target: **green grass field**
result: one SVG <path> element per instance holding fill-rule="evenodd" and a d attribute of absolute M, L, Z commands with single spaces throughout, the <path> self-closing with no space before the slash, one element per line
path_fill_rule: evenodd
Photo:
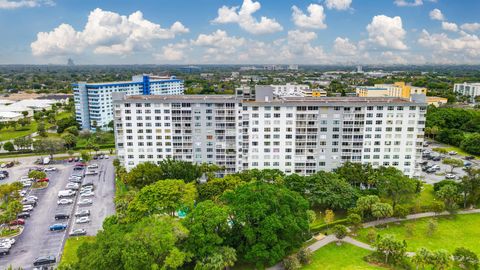
<path fill-rule="evenodd" d="M 65 244 L 61 260 L 60 265 L 66 265 L 71 264 L 77 261 L 78 260 L 77 256 L 77 252 L 78 248 L 82 243 L 87 242 L 93 242 L 95 238 L 94 236 L 79 236 L 81 237 L 76 237 L 68 238 Z"/>
<path fill-rule="evenodd" d="M 428 221 L 432 218 L 425 218 L 411 221 L 403 222 L 399 225 L 391 224 L 386 228 L 380 228 L 376 231 L 381 235 L 390 234 L 395 235 L 397 239 L 405 239 L 407 243 L 407 251 L 415 251 L 422 246 L 431 249 L 445 249 L 452 252 L 459 247 L 465 247 L 480 255 L 480 232 L 479 228 L 480 224 L 480 214 L 466 214 L 464 215 L 458 215 L 451 217 L 437 217 L 438 225 L 437 229 L 432 236 L 427 236 L 427 231 Z M 367 234 L 369 229 L 362 229 L 358 233 L 359 240 L 367 243 Z M 407 223 L 412 224 L 411 231 L 411 235 L 407 234 L 407 230 L 405 226 Z"/>
<path fill-rule="evenodd" d="M 0 131 L 0 141 L 3 141 L 25 136 L 29 135 L 33 133 L 37 130 L 37 124 L 34 120 L 32 123 L 23 127 L 19 126 L 17 126 L 17 130 L 14 130 L 13 127 L 5 128 L 1 130 Z"/>
<path fill-rule="evenodd" d="M 458 153 L 458 155 L 454 156 L 451 157 L 453 158 L 461 158 L 458 156 L 474 156 L 477 158 L 475 159 L 480 159 L 480 156 L 476 155 L 470 154 L 461 149 L 461 148 L 453 146 L 450 146 L 446 147 L 439 147 L 443 149 L 444 149 L 449 152 L 452 151 L 454 151 Z"/>
<path fill-rule="evenodd" d="M 335 270 L 339 269 L 346 270 L 359 270 L 382 269 L 388 269 L 372 265 L 364 261 L 363 258 L 371 253 L 370 251 L 362 249 L 352 245 L 344 243 L 338 247 L 335 242 L 321 248 L 313 253 L 312 262 L 311 264 L 303 267 L 302 270 L 315 270 L 319 269 L 326 270 Z"/>

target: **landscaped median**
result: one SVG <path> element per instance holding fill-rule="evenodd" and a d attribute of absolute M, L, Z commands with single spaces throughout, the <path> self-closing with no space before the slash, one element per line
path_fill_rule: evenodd
<path fill-rule="evenodd" d="M 0 240 L 3 238 L 8 238 L 15 237 L 19 235 L 23 232 L 24 227 L 22 226 L 13 226 L 11 227 L 7 226 L 7 227 L 0 230 Z"/>
<path fill-rule="evenodd" d="M 77 261 L 78 259 L 77 255 L 77 251 L 80 245 L 84 243 L 93 242 L 95 238 L 94 236 L 80 236 L 78 237 L 74 237 L 68 238 L 65 244 L 60 263 L 59 265 L 59 269 L 63 269 L 69 265 L 71 265 Z"/>

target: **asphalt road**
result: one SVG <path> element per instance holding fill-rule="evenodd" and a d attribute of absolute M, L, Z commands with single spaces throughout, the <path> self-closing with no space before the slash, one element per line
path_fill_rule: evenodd
<path fill-rule="evenodd" d="M 95 196 L 90 198 L 94 200 L 94 204 L 80 209 L 91 209 L 91 222 L 87 224 L 77 225 L 73 215 L 77 208 L 74 204 L 59 206 L 57 204 L 58 196 L 58 191 L 63 190 L 68 182 L 68 178 L 73 172 L 73 165 L 71 163 L 52 165 L 60 170 L 56 172 L 49 172 L 48 175 L 50 182 L 48 188 L 41 190 L 33 190 L 30 194 L 38 197 L 38 204 L 31 213 L 31 217 L 26 220 L 26 224 L 23 232 L 20 236 L 16 237 L 16 244 L 12 247 L 9 255 L 0 257 L 0 269 L 7 268 L 10 264 L 14 267 L 21 267 L 24 269 L 33 269 L 32 263 L 35 258 L 46 255 L 54 255 L 59 262 L 64 244 L 69 232 L 74 228 L 86 228 L 88 235 L 95 235 L 97 231 L 101 228 L 104 218 L 114 213 L 114 206 L 113 202 L 114 192 L 114 171 L 112 163 L 112 158 L 105 160 L 90 161 L 99 165 L 100 174 L 95 176 L 88 176 L 96 178 L 94 182 L 95 188 Z M 22 163 L 9 169 L 10 177 L 3 182 L 12 182 L 17 180 L 22 176 L 28 174 L 28 169 L 35 165 L 31 164 L 35 159 L 30 158 L 25 160 L 18 159 Z M 67 230 L 63 231 L 50 232 L 48 227 L 56 223 L 68 223 Z M 54 217 L 56 213 L 69 213 L 72 217 L 68 220 L 55 221 Z"/>

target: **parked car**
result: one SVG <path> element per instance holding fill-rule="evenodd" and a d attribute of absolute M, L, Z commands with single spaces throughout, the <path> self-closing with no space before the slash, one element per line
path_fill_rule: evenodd
<path fill-rule="evenodd" d="M 451 155 L 455 155 L 458 153 L 455 151 L 449 151 L 448 154 Z"/>
<path fill-rule="evenodd" d="M 10 168 L 14 166 L 14 162 L 9 162 L 5 164 L 5 166 L 6 168 Z"/>
<path fill-rule="evenodd" d="M 0 180 L 3 180 L 7 178 L 8 177 L 4 174 L 1 174 L 0 172 Z"/>
<path fill-rule="evenodd" d="M 423 144 L 424 147 L 428 147 L 430 144 L 430 143 L 425 141 Z"/>
<path fill-rule="evenodd" d="M 92 165 L 88 165 L 87 168 L 88 169 L 95 169 L 99 167 L 98 164 L 90 164 Z"/>
<path fill-rule="evenodd" d="M 74 178 L 70 179 L 69 177 L 69 181 L 73 183 L 80 183 L 83 181 L 79 178 Z"/>
<path fill-rule="evenodd" d="M 28 212 L 22 212 L 18 214 L 17 213 L 17 218 L 21 218 L 23 219 L 28 218 L 30 217 L 30 213 Z"/>
<path fill-rule="evenodd" d="M 30 195 L 24 198 L 25 199 L 38 201 L 38 197 L 33 195 Z"/>
<path fill-rule="evenodd" d="M 71 156 L 70 159 L 69 157 L 67 161 L 69 162 L 73 162 L 74 160 L 73 156 L 72 158 Z"/>
<path fill-rule="evenodd" d="M 79 189 L 79 185 L 76 183 L 71 182 L 67 184 L 66 189 L 77 190 Z"/>
<path fill-rule="evenodd" d="M 32 181 L 24 180 L 25 181 L 21 181 L 21 183 L 23 186 L 24 187 L 29 187 L 33 184 Z"/>
<path fill-rule="evenodd" d="M 76 203 L 80 206 L 84 206 L 93 204 L 93 200 L 91 199 L 82 199 Z"/>
<path fill-rule="evenodd" d="M 472 165 L 472 163 L 467 161 L 464 162 L 464 167 L 471 167 Z"/>
<path fill-rule="evenodd" d="M 42 179 L 38 179 L 37 182 L 49 182 L 49 178 L 40 178 Z"/>
<path fill-rule="evenodd" d="M 22 205 L 28 205 L 35 206 L 37 205 L 37 201 L 33 200 L 26 200 L 24 199 L 21 201 Z"/>
<path fill-rule="evenodd" d="M 51 256 L 44 256 L 36 258 L 33 263 L 34 266 L 40 266 L 53 264 L 57 261 L 56 260 L 55 256 L 49 255 Z"/>
<path fill-rule="evenodd" d="M 109 156 L 108 155 L 104 155 L 105 160 L 106 159 L 109 159 Z"/>
<path fill-rule="evenodd" d="M 79 157 L 75 157 L 74 160 L 76 162 L 77 162 L 81 159 Z"/>
<path fill-rule="evenodd" d="M 77 219 L 76 218 L 76 223 L 78 224 L 89 223 L 91 221 L 89 217 L 88 216 L 85 216 L 81 217 Z"/>
<path fill-rule="evenodd" d="M 434 157 L 433 156 L 432 161 L 441 161 L 442 159 L 443 158 L 439 155 Z"/>
<path fill-rule="evenodd" d="M 450 174 L 446 174 L 445 177 L 447 179 L 456 179 L 456 175 L 454 174 L 448 173 Z"/>
<path fill-rule="evenodd" d="M 0 174 L 2 174 L 6 176 L 7 178 L 9 176 L 9 172 L 5 170 L 0 170 Z"/>
<path fill-rule="evenodd" d="M 11 247 L 13 245 L 8 242 L 3 242 L 1 243 L 0 244 L 0 248 L 3 248 L 10 249 Z"/>
<path fill-rule="evenodd" d="M 7 243 L 11 245 L 14 245 L 16 241 L 14 238 L 5 238 L 0 240 L 0 244 L 3 243 Z"/>
<path fill-rule="evenodd" d="M 473 160 L 476 158 L 473 156 L 465 156 L 464 159 L 467 160 Z"/>
<path fill-rule="evenodd" d="M 76 230 L 72 230 L 69 235 L 70 236 L 79 236 L 86 235 L 86 233 L 87 233 L 85 229 L 74 229 Z"/>
<path fill-rule="evenodd" d="M 24 219 L 19 219 L 21 218 L 14 220 L 13 220 L 9 222 L 9 225 L 12 226 L 21 225 L 25 225 L 25 223 Z"/>
<path fill-rule="evenodd" d="M 60 199 L 62 200 L 58 200 L 57 203 L 59 205 L 67 205 L 73 203 L 73 200 L 71 199 Z"/>
<path fill-rule="evenodd" d="M 31 211 L 35 208 L 31 205 L 24 205 L 22 211 L 23 212 Z"/>
<path fill-rule="evenodd" d="M 97 175 L 98 173 L 98 171 L 92 170 L 88 171 L 84 174 L 87 175 Z"/>
<path fill-rule="evenodd" d="M 69 217 L 69 214 L 63 213 L 59 213 L 57 214 L 56 214 L 54 218 L 56 219 L 54 220 L 65 219 L 69 219 L 70 215 Z"/>
<path fill-rule="evenodd" d="M 9 248 L 0 248 L 0 255 L 8 255 L 9 253 Z"/>
<path fill-rule="evenodd" d="M 53 167 L 46 167 L 45 169 L 44 167 L 44 172 L 50 172 L 57 171 L 57 168 Z"/>
<path fill-rule="evenodd" d="M 90 215 L 90 210 L 80 210 L 75 213 L 75 217 L 79 217 L 88 216 Z"/>
<path fill-rule="evenodd" d="M 85 168 L 82 166 L 76 166 L 72 169 L 77 170 L 82 170 Z"/>
<path fill-rule="evenodd" d="M 99 154 L 99 159 L 104 159 L 104 155 L 102 153 L 100 156 Z"/>
<path fill-rule="evenodd" d="M 71 190 L 60 190 L 58 194 L 58 198 L 69 197 L 71 197 L 75 195 L 76 193 L 75 191 Z"/>
<path fill-rule="evenodd" d="M 94 192 L 90 191 L 86 191 L 88 192 L 81 193 L 80 196 L 80 197 L 84 198 L 82 197 L 90 197 L 94 196 Z"/>
<path fill-rule="evenodd" d="M 49 230 L 52 231 L 59 231 L 64 230 L 68 227 L 67 226 L 66 224 L 57 223 L 59 224 L 54 224 L 49 227 Z"/>
<path fill-rule="evenodd" d="M 75 166 L 86 167 L 87 165 L 88 164 L 81 162 L 79 162 L 75 164 Z"/>
<path fill-rule="evenodd" d="M 25 190 L 21 190 L 19 193 L 20 196 L 24 197 L 26 195 L 27 191 Z"/>
<path fill-rule="evenodd" d="M 98 155 L 94 155 L 93 158 L 95 160 L 97 160 L 98 159 Z"/>
<path fill-rule="evenodd" d="M 436 169 L 434 168 L 429 168 L 425 171 L 428 173 L 432 173 L 436 172 Z"/>

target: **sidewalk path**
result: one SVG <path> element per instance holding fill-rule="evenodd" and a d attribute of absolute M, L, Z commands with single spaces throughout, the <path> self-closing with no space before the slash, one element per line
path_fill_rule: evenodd
<path fill-rule="evenodd" d="M 388 218 L 380 220 L 363 223 L 363 228 L 367 228 L 389 223 L 416 219 L 428 217 L 441 216 L 445 216 L 450 214 L 446 211 L 441 213 L 429 212 L 422 213 L 409 215 L 404 219 L 394 218 Z M 329 244 L 339 240 L 333 235 L 329 235 L 324 238 L 314 243 L 307 247 L 309 249 L 313 252 Z M 367 250 L 374 251 L 374 247 L 362 242 L 347 236 L 340 241 L 348 243 Z M 480 213 L 480 209 L 471 209 L 469 210 L 462 210 L 457 212 L 457 214 L 471 214 Z M 268 270 L 283 270 L 284 268 L 281 262 L 267 269 Z M 416 254 L 413 252 L 406 252 L 406 255 L 410 257 L 414 256 Z"/>

